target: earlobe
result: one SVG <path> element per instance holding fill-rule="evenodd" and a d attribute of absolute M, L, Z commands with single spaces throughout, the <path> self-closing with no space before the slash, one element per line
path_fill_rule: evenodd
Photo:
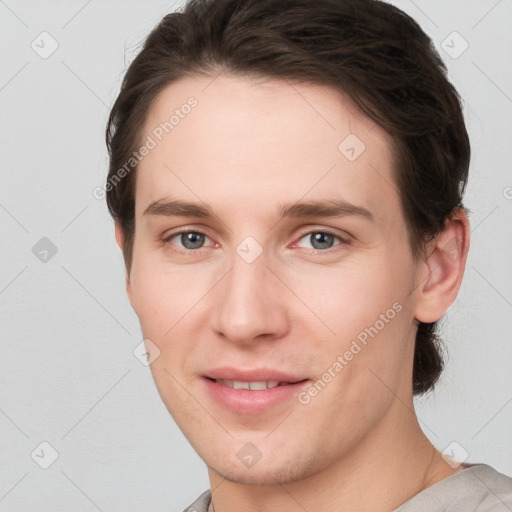
<path fill-rule="evenodd" d="M 124 250 L 124 231 L 121 225 L 121 223 L 119 219 L 115 219 L 115 236 L 116 242 L 119 247 L 123 252 Z"/>
<path fill-rule="evenodd" d="M 470 231 L 467 216 L 463 210 L 458 209 L 447 220 L 443 229 L 428 245 L 423 262 L 418 266 L 423 276 L 419 276 L 414 311 L 415 317 L 419 322 L 430 323 L 439 320 L 454 301 L 460 288 L 464 272 L 469 246 Z"/>

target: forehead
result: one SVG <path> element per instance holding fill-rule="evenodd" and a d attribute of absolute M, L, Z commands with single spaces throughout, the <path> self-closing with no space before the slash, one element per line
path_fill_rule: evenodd
<path fill-rule="evenodd" d="M 327 86 L 276 80 L 220 75 L 216 77 L 188 77 L 171 84 L 158 95 L 148 112 L 144 127 L 142 141 L 151 141 L 152 148 L 138 165 L 136 208 L 138 216 L 150 202 L 169 196 L 190 200 L 208 199 L 220 206 L 237 205 L 244 211 L 254 211 L 275 202 L 293 202 L 304 197 L 315 199 L 335 195 L 349 201 L 371 205 L 377 216 L 383 208 L 397 212 L 398 198 L 393 176 L 392 139 L 387 133 L 359 110 L 347 96 Z"/>

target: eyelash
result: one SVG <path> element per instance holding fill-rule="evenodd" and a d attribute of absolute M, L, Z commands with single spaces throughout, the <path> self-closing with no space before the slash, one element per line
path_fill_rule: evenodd
<path fill-rule="evenodd" d="M 328 229 L 315 229 L 311 230 L 307 230 L 301 233 L 296 242 L 292 243 L 295 245 L 308 235 L 316 234 L 319 233 L 332 236 L 340 242 L 329 249 L 313 249 L 315 248 L 308 249 L 302 248 L 313 254 L 329 254 L 340 249 L 341 248 L 337 246 L 342 246 L 347 245 L 350 243 L 348 239 L 343 237 L 335 232 Z"/>
<path fill-rule="evenodd" d="M 310 230 L 302 232 L 300 235 L 292 245 L 293 247 L 301 240 L 307 236 L 319 233 L 332 236 L 340 242 L 329 249 L 306 249 L 309 253 L 318 254 L 327 254 L 336 251 L 336 247 L 349 244 L 351 242 L 346 238 L 344 238 L 338 234 L 328 229 L 318 229 L 316 230 Z M 189 233 L 194 233 L 202 235 L 209 239 L 207 234 L 200 230 L 186 230 L 175 232 L 169 235 L 161 240 L 164 246 L 170 243 L 171 240 L 175 237 Z M 208 247 L 201 247 L 197 249 L 182 249 L 175 246 L 172 250 L 177 253 L 184 254 L 194 254 L 203 249 Z"/>
<path fill-rule="evenodd" d="M 161 240 L 164 246 L 170 243 L 172 239 L 178 236 L 187 234 L 192 233 L 199 234 L 209 238 L 206 233 L 198 229 L 187 229 L 189 230 L 184 230 L 172 233 L 166 237 Z M 201 250 L 207 247 L 201 247 L 197 249 L 183 249 L 179 247 L 174 246 L 172 250 L 173 252 L 181 254 L 187 254 L 189 255 L 194 254 Z"/>

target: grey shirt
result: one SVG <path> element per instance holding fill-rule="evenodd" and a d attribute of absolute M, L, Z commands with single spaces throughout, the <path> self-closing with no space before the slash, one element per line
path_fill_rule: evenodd
<path fill-rule="evenodd" d="M 485 464 L 473 464 L 460 471 L 430 486 L 411 498 L 393 512 L 512 512 L 512 479 Z M 207 490 L 192 504 L 183 512 L 207 512 L 211 501 L 211 491 Z"/>

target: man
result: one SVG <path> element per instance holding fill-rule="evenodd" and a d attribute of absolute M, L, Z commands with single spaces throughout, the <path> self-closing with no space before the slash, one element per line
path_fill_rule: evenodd
<path fill-rule="evenodd" d="M 423 434 L 413 410 L 413 396 L 431 390 L 443 369 L 436 340 L 436 324 L 459 293 L 469 244 L 469 223 L 461 202 L 469 166 L 470 148 L 459 99 L 431 42 L 411 18 L 389 4 L 368 0 L 209 0 L 189 2 L 182 13 L 169 14 L 153 31 L 126 74 L 107 129 L 110 164 L 106 199 L 116 223 L 116 238 L 126 260 L 128 297 L 140 320 L 153 375 L 162 400 L 188 440 L 208 466 L 210 487 L 187 511 L 337 511 L 512 510 L 512 480 L 485 464 L 450 464 Z"/>

